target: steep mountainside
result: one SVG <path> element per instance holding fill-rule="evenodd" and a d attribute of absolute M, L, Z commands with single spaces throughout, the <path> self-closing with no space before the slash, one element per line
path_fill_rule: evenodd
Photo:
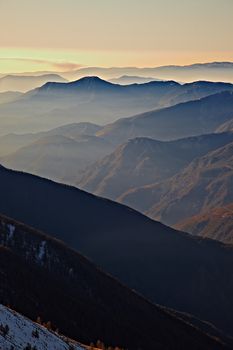
<path fill-rule="evenodd" d="M 172 225 L 191 217 L 207 211 L 214 208 L 225 206 L 233 201 L 232 183 L 233 175 L 233 142 L 214 151 L 208 153 L 204 156 L 196 159 L 175 176 L 167 180 L 157 183 L 132 190 L 122 196 L 120 200 L 134 208 L 147 213 L 150 217 L 158 219 L 167 224 Z"/>
<path fill-rule="evenodd" d="M 163 222 L 172 225 L 187 218 L 217 207 L 225 206 L 233 201 L 233 189 L 232 185 L 233 177 L 233 142 L 206 155 L 204 157 L 194 160 L 189 166 L 166 183 L 162 183 L 159 189 L 156 188 L 156 192 L 161 196 L 159 202 L 149 209 L 148 213 L 151 217 L 158 218 Z M 163 194 L 161 195 L 161 188 Z"/>
<path fill-rule="evenodd" d="M 77 182 L 77 186 L 95 194 L 115 200 L 133 188 L 143 186 L 164 180 L 174 175 L 195 158 L 201 156 L 230 142 L 233 142 L 233 133 L 224 133 L 220 134 L 210 134 L 182 139 L 168 142 L 163 142 L 154 140 L 147 138 L 138 138 L 130 140 L 126 143 L 120 146 L 112 153 L 89 167 L 84 173 L 81 181 Z"/>
<path fill-rule="evenodd" d="M 2 326 L 2 332 L 0 329 L 0 348 L 6 350 L 10 350 L 14 349 L 21 350 L 25 350 L 28 346 L 34 347 L 38 350 L 66 350 L 70 347 L 74 350 L 85 350 L 85 347 L 82 346 L 71 340 L 61 336 L 54 332 L 50 331 L 44 327 L 37 323 L 33 322 L 22 315 L 0 304 L 0 323 Z M 7 334 L 4 335 L 4 329 L 8 329 Z"/>
<path fill-rule="evenodd" d="M 154 81 L 143 84 L 121 85 L 115 84 L 102 80 L 97 77 L 87 77 L 70 83 L 48 83 L 40 88 L 31 91 L 15 102 L 0 105 L 0 115 L 5 117 L 1 119 L 1 135 L 11 132 L 29 132 L 49 129 L 64 124 L 85 121 L 103 124 L 113 122 L 119 118 L 136 114 L 176 104 L 177 103 L 196 99 L 226 90 L 233 91 L 233 85 L 224 83 L 198 82 L 182 85 L 172 81 Z M 138 135 L 141 136 L 150 136 L 148 135 Z"/>
<path fill-rule="evenodd" d="M 41 138 L 38 140 L 28 145 L 5 157 L 1 158 L 1 163 L 13 169 L 25 171 L 59 181 L 72 184 L 80 178 L 84 169 L 89 165 L 102 158 L 113 150 L 113 145 L 106 140 L 94 136 L 80 135 L 73 138 L 61 135 L 50 135 Z"/>
<path fill-rule="evenodd" d="M 223 207 L 215 208 L 204 213 L 199 215 L 194 216 L 183 221 L 175 225 L 176 228 L 192 234 L 219 240 L 223 242 L 233 244 L 233 205 L 232 203 Z"/>
<path fill-rule="evenodd" d="M 176 231 L 150 219 L 131 209 L 121 205 L 92 195 L 72 187 L 59 184 L 27 174 L 19 173 L 0 167 L 0 191 L 1 195 L 0 212 L 33 226 L 59 238 L 78 250 L 130 287 L 136 290 L 154 302 L 182 311 L 190 313 L 197 317 L 208 321 L 226 332 L 232 333 L 232 327 L 233 303 L 232 299 L 233 287 L 233 273 L 231 267 L 233 263 L 233 248 L 216 242 L 193 237 Z"/>
<path fill-rule="evenodd" d="M 0 242 L 6 248 L 0 248 L 0 280 L 1 284 L 0 297 L 4 304 L 8 304 L 34 320 L 39 315 L 44 322 L 51 321 L 52 327 L 59 328 L 62 333 L 75 338 L 84 343 L 96 342 L 99 338 L 107 345 L 119 345 L 129 349 L 185 349 L 221 349 L 219 345 L 193 328 L 173 316 L 163 308 L 153 305 L 96 268 L 86 259 L 67 247 L 62 243 L 23 225 L 1 216 L 0 221 Z"/>
<path fill-rule="evenodd" d="M 232 119 L 228 121 L 223 124 L 217 128 L 216 132 L 228 132 L 233 130 L 233 119 Z"/>
<path fill-rule="evenodd" d="M 141 137 L 149 137 L 160 140 L 169 140 L 208 133 L 214 132 L 216 128 L 228 120 L 232 119 L 233 112 L 233 93 L 229 92 L 224 92 L 195 101 L 178 104 L 174 106 L 160 110 L 152 111 L 129 118 L 121 119 L 112 124 L 108 125 L 97 133 L 97 135 L 104 137 L 118 144 L 125 142 L 130 138 Z"/>

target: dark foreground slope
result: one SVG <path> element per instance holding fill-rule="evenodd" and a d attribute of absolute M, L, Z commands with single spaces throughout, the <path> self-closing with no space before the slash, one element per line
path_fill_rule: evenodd
<path fill-rule="evenodd" d="M 1 195 L 0 212 L 33 226 L 57 237 L 84 254 L 129 286 L 155 302 L 182 311 L 189 312 L 197 317 L 213 323 L 225 332 L 232 333 L 233 316 L 233 273 L 232 269 L 233 261 L 233 248 L 220 243 L 193 237 L 176 231 L 150 219 L 135 211 L 122 205 L 96 197 L 72 187 L 65 186 L 34 176 L 11 171 L 0 167 L 0 191 Z"/>
<path fill-rule="evenodd" d="M 225 347 L 219 342 L 215 341 L 171 315 L 165 310 L 148 302 L 96 268 L 86 259 L 60 242 L 50 238 L 41 233 L 0 215 L 0 217 L 0 264 L 0 300 L 33 319 L 39 316 L 45 321 L 49 321 L 63 333 L 85 343 L 95 342 L 99 339 L 103 340 L 106 344 L 119 345 L 129 349 L 220 349 Z"/>

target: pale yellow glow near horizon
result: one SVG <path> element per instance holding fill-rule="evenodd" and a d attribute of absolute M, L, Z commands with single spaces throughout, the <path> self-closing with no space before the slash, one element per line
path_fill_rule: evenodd
<path fill-rule="evenodd" d="M 87 66 L 110 67 L 124 67 L 128 66 L 147 67 L 153 67 L 172 64 L 176 65 L 186 65 L 194 63 L 204 63 L 214 61 L 233 61 L 233 52 L 220 53 L 216 52 L 206 53 L 182 52 L 182 58 L 180 52 L 159 52 L 155 53 L 141 52 L 134 52 L 133 54 L 130 52 L 95 52 L 75 52 L 59 51 L 55 50 L 50 52 L 46 50 L 22 50 L 2 49 L 0 55 L 0 73 L 14 73 L 40 71 L 50 71 L 63 72 Z"/>
<path fill-rule="evenodd" d="M 143 0 L 71 0 L 0 0 L 0 13 L 2 14 L 0 24 L 0 73 L 46 70 L 64 71 L 82 66 L 127 66 L 150 67 L 173 64 L 182 65 L 199 62 L 226 61 L 233 61 L 233 0 Z"/>

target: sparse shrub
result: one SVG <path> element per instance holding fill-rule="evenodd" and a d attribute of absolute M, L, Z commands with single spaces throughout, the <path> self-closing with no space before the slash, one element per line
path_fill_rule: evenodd
<path fill-rule="evenodd" d="M 52 330 L 52 326 L 50 321 L 48 321 L 48 322 L 43 324 L 48 330 Z"/>
<path fill-rule="evenodd" d="M 25 346 L 23 350 L 37 350 L 37 347 L 35 346 L 32 347 L 31 344 L 28 343 L 26 346 L 26 348 Z"/>
<path fill-rule="evenodd" d="M 96 344 L 96 346 L 98 349 L 105 350 L 105 346 L 104 343 L 99 340 L 98 340 Z"/>
<path fill-rule="evenodd" d="M 31 344 L 28 343 L 24 348 L 24 350 L 32 350 L 32 348 Z"/>
<path fill-rule="evenodd" d="M 36 323 L 41 324 L 42 324 L 42 321 L 39 315 L 36 320 Z"/>
<path fill-rule="evenodd" d="M 6 323 L 5 327 L 3 324 L 0 324 L 0 334 L 4 337 L 6 337 L 9 332 L 9 327 Z"/>
<path fill-rule="evenodd" d="M 37 329 L 36 329 L 32 331 L 32 336 L 36 338 L 39 338 L 39 333 Z"/>

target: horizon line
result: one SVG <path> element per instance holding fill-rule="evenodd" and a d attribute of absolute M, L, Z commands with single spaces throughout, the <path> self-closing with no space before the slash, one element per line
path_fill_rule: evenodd
<path fill-rule="evenodd" d="M 142 67 L 133 65 L 131 66 L 113 66 L 115 65 L 107 66 L 96 66 L 92 65 L 88 66 L 82 65 L 79 67 L 73 69 L 65 70 L 57 70 L 53 69 L 49 70 L 36 70 L 17 72 L 13 72 L 11 71 L 2 73 L 1 71 L 0 74 L 3 75 L 12 75 L 36 73 L 61 73 L 59 74 L 65 73 L 74 72 L 92 68 L 93 69 L 156 69 L 160 68 L 177 67 L 181 68 L 190 67 L 198 65 L 229 64 L 233 64 L 233 61 L 211 61 L 203 62 L 197 61 L 197 62 L 186 64 L 171 64 L 152 66 L 144 66 Z M 17 58 L 10 58 L 13 60 L 17 60 Z M 0 60 L 4 60 L 4 58 L 0 58 Z M 72 62 L 71 64 L 77 64 Z"/>

